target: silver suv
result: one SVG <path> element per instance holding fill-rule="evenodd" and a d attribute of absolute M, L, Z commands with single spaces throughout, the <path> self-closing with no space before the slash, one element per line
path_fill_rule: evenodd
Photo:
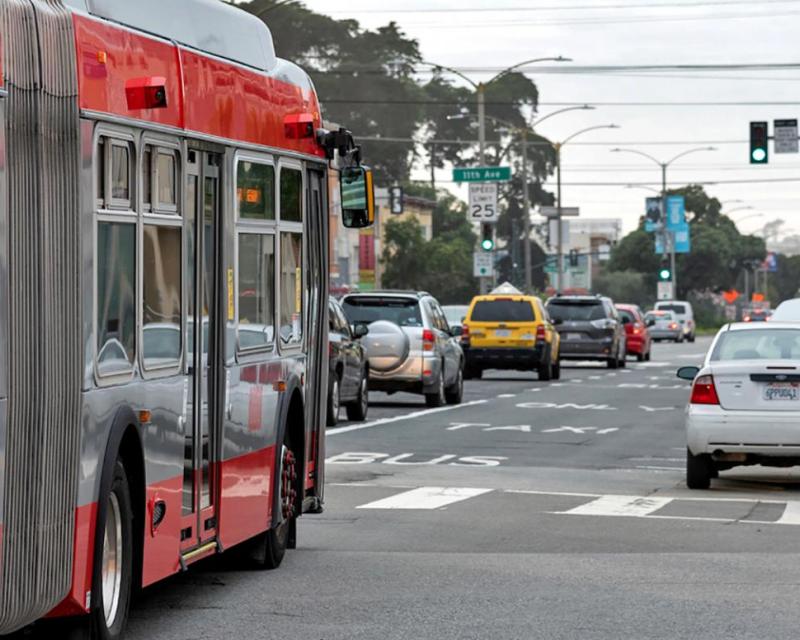
<path fill-rule="evenodd" d="M 424 394 L 427 406 L 436 407 L 446 404 L 460 404 L 463 393 L 463 377 L 464 357 L 459 341 L 460 331 L 456 328 L 451 329 L 439 304 L 431 295 L 421 292 L 379 291 L 345 295 L 340 302 L 351 325 L 367 325 L 369 332 L 361 341 L 366 350 L 369 361 L 369 389 L 391 393 L 404 392 Z"/>

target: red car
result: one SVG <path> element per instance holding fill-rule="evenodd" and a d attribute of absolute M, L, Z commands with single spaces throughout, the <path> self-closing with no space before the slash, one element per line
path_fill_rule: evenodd
<path fill-rule="evenodd" d="M 641 310 L 638 306 L 627 304 L 618 304 L 616 307 L 626 331 L 627 343 L 627 354 L 636 356 L 638 361 L 649 361 L 651 358 L 651 347 L 652 341 Z"/>

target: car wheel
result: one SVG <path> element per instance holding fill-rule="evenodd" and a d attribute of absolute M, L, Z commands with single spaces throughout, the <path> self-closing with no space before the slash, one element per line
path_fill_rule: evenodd
<path fill-rule="evenodd" d="M 346 410 L 348 420 L 353 421 L 362 421 L 366 420 L 369 402 L 368 375 L 366 369 L 362 375 L 358 397 L 356 401 L 347 405 Z"/>
<path fill-rule="evenodd" d="M 553 365 L 552 376 L 553 380 L 561 380 L 561 361 L 559 357 Z"/>
<path fill-rule="evenodd" d="M 340 406 L 340 384 L 337 374 L 333 374 L 329 387 L 327 407 L 327 415 L 326 424 L 330 427 L 337 425 L 339 420 Z"/>
<path fill-rule="evenodd" d="M 710 485 L 710 481 L 713 469 L 713 462 L 708 454 L 694 455 L 687 449 L 686 478 L 686 484 L 689 489 L 708 489 Z"/>
<path fill-rule="evenodd" d="M 443 364 L 437 383 L 437 387 L 434 393 L 425 394 L 426 405 L 433 408 L 440 407 L 446 403 L 444 379 L 444 367 Z"/>
<path fill-rule="evenodd" d="M 651 359 L 651 349 L 650 351 L 649 349 L 644 358 L 644 360 L 649 362 Z"/>
<path fill-rule="evenodd" d="M 617 357 L 612 357 L 607 360 L 607 367 L 610 369 L 617 369 L 619 364 Z"/>
<path fill-rule="evenodd" d="M 463 385 L 464 383 L 463 368 L 459 366 L 456 382 L 446 390 L 446 402 L 450 405 L 456 405 L 461 404 L 463 396 Z"/>
<path fill-rule="evenodd" d="M 619 368 L 625 368 L 627 365 L 627 356 L 625 352 L 623 352 L 619 361 Z"/>
<path fill-rule="evenodd" d="M 695 334 L 691 334 L 688 338 L 688 342 L 690 343 L 694 343 L 696 338 Z"/>
<path fill-rule="evenodd" d="M 639 362 L 641 362 L 645 360 L 645 354 L 641 353 L 637 353 L 639 354 L 636 354 L 637 360 Z"/>
<path fill-rule="evenodd" d="M 538 381 L 550 381 L 553 376 L 553 367 L 551 355 L 550 355 L 549 348 L 545 353 L 543 358 L 538 367 Z"/>

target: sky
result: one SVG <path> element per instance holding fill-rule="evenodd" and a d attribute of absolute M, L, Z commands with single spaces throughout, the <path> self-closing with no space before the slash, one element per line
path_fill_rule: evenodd
<path fill-rule="evenodd" d="M 562 107 L 563 103 L 588 103 L 598 108 L 558 115 L 541 124 L 538 132 L 557 142 L 588 126 L 615 124 L 621 128 L 590 131 L 564 147 L 562 154 L 563 205 L 580 207 L 582 217 L 621 217 L 626 232 L 634 229 L 644 208 L 645 189 L 624 187 L 633 182 L 660 189 L 660 168 L 653 162 L 636 154 L 610 152 L 615 147 L 638 149 L 664 162 L 689 149 L 713 145 L 718 150 L 695 153 L 676 161 L 667 172 L 670 187 L 702 181 L 709 193 L 724 202 L 723 211 L 752 206 L 730 214 L 743 232 L 755 233 L 769 220 L 784 219 L 786 233 L 800 233 L 800 154 L 771 154 L 768 166 L 749 165 L 749 121 L 771 121 L 800 117 L 800 0 L 406 0 L 402 3 L 367 0 L 305 0 L 309 9 L 338 18 L 354 18 L 369 29 L 395 20 L 407 35 L 418 40 L 423 59 L 443 65 L 476 69 L 467 74 L 477 81 L 488 80 L 496 71 L 529 59 L 561 55 L 573 59 L 573 63 L 534 65 L 527 75 L 536 82 L 540 93 L 539 117 Z M 609 73 L 583 69 L 581 73 L 532 72 L 537 66 L 563 69 L 603 66 L 796 64 L 792 70 L 754 69 L 686 71 L 618 70 Z M 443 169 L 436 178 L 444 183 L 452 177 Z M 425 178 L 429 171 L 421 165 L 414 177 Z M 659 103 L 663 105 L 633 105 L 629 103 Z"/>

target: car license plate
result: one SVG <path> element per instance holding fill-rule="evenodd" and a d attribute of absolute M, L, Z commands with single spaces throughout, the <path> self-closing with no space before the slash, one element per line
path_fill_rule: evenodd
<path fill-rule="evenodd" d="M 800 399 L 800 384 L 788 382 L 789 383 L 771 383 L 767 384 L 764 390 L 764 399 L 768 401 L 796 401 Z"/>
<path fill-rule="evenodd" d="M 501 330 L 495 330 L 495 336 L 499 338 L 507 338 L 511 336 L 511 330 L 503 329 L 499 329 Z"/>
<path fill-rule="evenodd" d="M 565 337 L 567 341 L 572 341 L 581 340 L 582 338 L 582 334 L 578 333 L 567 333 Z"/>

